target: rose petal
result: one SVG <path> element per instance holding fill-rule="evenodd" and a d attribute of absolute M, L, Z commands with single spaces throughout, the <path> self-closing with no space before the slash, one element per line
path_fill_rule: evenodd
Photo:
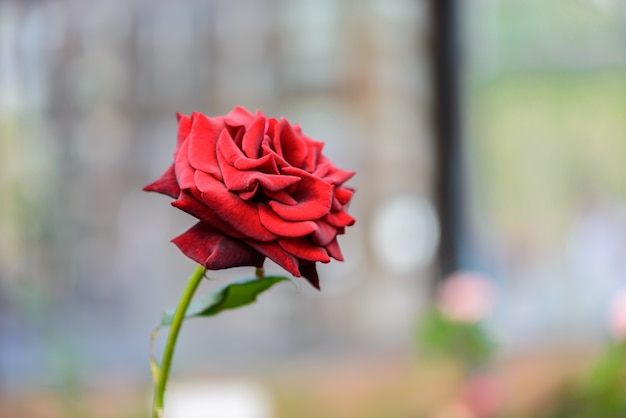
<path fill-rule="evenodd" d="M 276 160 L 276 155 L 268 154 L 256 159 L 241 157 L 236 159 L 230 162 L 234 167 L 240 170 L 246 170 L 255 169 L 264 173 L 273 174 L 280 174 Z"/>
<path fill-rule="evenodd" d="M 339 261 L 344 261 L 344 258 L 338 242 L 337 238 L 336 238 L 328 244 L 325 248 L 329 255 Z"/>
<path fill-rule="evenodd" d="M 292 196 L 298 203 L 294 205 L 287 205 L 274 201 L 270 201 L 269 203 L 273 210 L 281 217 L 287 220 L 297 221 L 312 220 L 318 219 L 329 213 L 332 202 L 333 187 L 324 181 L 317 178 L 302 170 L 291 167 L 286 167 L 282 170 L 287 174 L 296 176 L 300 176 L 300 180 L 295 191 Z"/>
<path fill-rule="evenodd" d="M 286 119 L 281 118 L 281 122 L 283 126 L 282 133 L 280 137 L 280 140 L 283 158 L 294 167 L 301 168 L 309 152 L 307 145 L 302 139 L 301 137 L 294 132 L 292 127 Z"/>
<path fill-rule="evenodd" d="M 201 201 L 215 213 L 222 220 L 244 235 L 252 239 L 262 241 L 270 241 L 276 239 L 276 236 L 266 229 L 261 223 L 258 212 L 257 203 L 243 200 L 237 195 L 228 191 L 224 184 L 204 172 L 196 171 L 195 179 L 195 184 L 201 193 Z"/>
<path fill-rule="evenodd" d="M 176 173 L 175 175 L 174 165 L 172 164 L 157 180 L 143 187 L 143 191 L 151 191 L 161 193 L 169 196 L 173 198 L 177 198 L 180 194 L 181 190 L 176 179 Z"/>
<path fill-rule="evenodd" d="M 345 205 L 349 202 L 352 197 L 354 193 L 354 189 L 345 187 L 335 187 L 334 194 L 335 198 L 343 205 Z"/>
<path fill-rule="evenodd" d="M 227 132 L 223 130 L 218 140 L 218 161 L 223 177 L 224 183 L 228 190 L 236 191 L 252 189 L 257 182 L 265 188 L 272 191 L 282 190 L 300 181 L 300 177 L 278 174 L 268 174 L 260 172 L 256 170 L 239 170 L 232 165 L 232 161 L 236 161 L 245 158 L 241 150 L 237 148 Z"/>
<path fill-rule="evenodd" d="M 296 257 L 302 259 L 309 261 L 329 262 L 330 259 L 325 249 L 315 245 L 310 240 L 303 238 L 280 238 L 278 241 L 279 245 L 285 250 Z"/>
<path fill-rule="evenodd" d="M 286 251 L 275 242 L 271 242 L 269 243 L 249 240 L 247 243 L 249 245 L 260 253 L 264 255 L 286 270 L 291 274 L 297 277 L 301 276 L 299 268 L 299 263 L 296 257 Z"/>
<path fill-rule="evenodd" d="M 337 229 L 326 222 L 322 220 L 315 221 L 316 228 L 312 235 L 313 242 L 318 245 L 323 246 L 327 245 L 334 239 L 337 234 Z"/>
<path fill-rule="evenodd" d="M 264 137 L 265 124 L 266 124 L 265 118 L 258 118 L 253 122 L 247 130 L 243 137 L 242 142 L 242 149 L 247 157 L 255 159 L 259 157 L 261 143 Z"/>
<path fill-rule="evenodd" d="M 277 155 L 284 159 L 282 147 L 282 143 L 281 138 L 285 123 L 281 118 L 281 120 L 271 119 L 273 128 L 271 132 L 272 132 L 270 145 L 271 147 Z M 269 128 L 268 130 L 268 136 L 270 133 Z"/>
<path fill-rule="evenodd" d="M 315 263 L 308 263 L 300 266 L 300 271 L 303 277 L 309 281 L 316 289 L 320 290 L 319 277 L 317 272 Z"/>
<path fill-rule="evenodd" d="M 194 174 L 195 170 L 193 168 L 189 163 L 187 156 L 188 156 L 188 148 L 190 141 L 184 141 L 181 145 L 176 154 L 175 159 L 174 166 L 177 180 L 178 184 L 181 189 L 189 189 L 195 187 L 194 180 Z"/>
<path fill-rule="evenodd" d="M 237 193 L 241 199 L 246 200 L 250 200 L 254 198 L 258 195 L 257 194 L 259 190 L 259 185 L 257 182 L 253 187 L 248 190 L 242 191 L 240 191 Z"/>
<path fill-rule="evenodd" d="M 283 168 L 291 165 L 286 161 L 285 161 L 283 157 L 277 153 L 272 144 L 273 140 L 268 136 L 266 135 L 261 145 L 262 154 L 265 156 L 271 156 L 272 161 L 275 163 L 278 168 Z M 242 164 L 239 160 L 236 164 Z"/>
<path fill-rule="evenodd" d="M 315 168 L 319 165 L 318 161 L 322 151 L 324 144 L 323 142 L 313 140 L 313 139 L 303 135 L 303 137 L 307 143 L 309 149 L 306 160 L 303 164 L 302 168 L 308 172 L 314 172 Z"/>
<path fill-rule="evenodd" d="M 182 143 L 187 137 L 191 131 L 192 121 L 198 114 L 195 112 L 192 113 L 191 117 L 177 112 L 176 115 L 178 123 L 177 140 L 177 148 L 179 148 Z"/>
<path fill-rule="evenodd" d="M 332 164 L 329 168 L 328 172 L 323 175 L 323 179 L 332 184 L 338 186 L 342 184 L 348 180 L 355 175 L 354 171 L 345 170 L 338 168 L 333 165 Z"/>
<path fill-rule="evenodd" d="M 225 114 L 224 121 L 226 125 L 233 126 L 246 126 L 249 122 L 255 118 L 255 115 L 253 114 L 243 106 L 237 106 L 226 115 Z"/>
<path fill-rule="evenodd" d="M 261 254 L 245 244 L 241 241 L 227 237 L 211 228 L 200 221 L 184 233 L 172 240 L 185 255 L 209 269 L 214 270 L 242 266 L 250 266 L 261 267 L 265 257 Z"/>
<path fill-rule="evenodd" d="M 178 199 L 172 202 L 172 206 L 182 210 L 196 218 L 212 228 L 232 237 L 237 238 L 242 238 L 245 236 L 235 229 L 230 225 L 222 220 L 218 215 L 199 200 L 194 195 L 188 191 L 182 191 Z"/>
<path fill-rule="evenodd" d="M 298 222 L 286 221 L 278 216 L 265 204 L 258 204 L 259 213 L 259 217 L 262 224 L 271 232 L 278 236 L 289 237 L 296 237 L 308 235 L 316 230 L 316 224 L 310 221 Z"/>
<path fill-rule="evenodd" d="M 221 180 L 222 178 L 217 159 L 216 152 L 216 144 L 219 133 L 223 128 L 221 123 L 213 121 L 202 114 L 198 114 L 194 119 L 188 141 L 187 158 L 191 166 L 197 170 L 201 170 Z"/>
<path fill-rule="evenodd" d="M 276 201 L 288 205 L 294 205 L 298 202 L 292 197 L 289 194 L 290 190 L 291 192 L 293 191 L 288 189 L 284 190 L 273 191 L 265 189 L 264 192 L 268 200 L 272 201 Z"/>
<path fill-rule="evenodd" d="M 332 212 L 326 215 L 323 219 L 331 225 L 338 228 L 352 225 L 355 223 L 355 219 L 346 212 L 344 211 L 339 211 L 337 212 Z"/>

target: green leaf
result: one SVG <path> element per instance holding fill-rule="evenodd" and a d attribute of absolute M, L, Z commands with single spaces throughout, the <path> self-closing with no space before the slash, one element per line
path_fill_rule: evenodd
<path fill-rule="evenodd" d="M 282 276 L 266 276 L 261 278 L 254 277 L 233 282 L 223 287 L 207 293 L 198 298 L 190 304 L 185 314 L 185 318 L 201 316 L 213 316 L 224 310 L 237 308 L 254 302 L 259 294 L 267 290 L 275 284 L 279 282 L 289 280 L 289 278 Z M 171 325 L 175 312 L 175 308 L 170 308 L 163 313 L 159 326 L 167 326 Z"/>

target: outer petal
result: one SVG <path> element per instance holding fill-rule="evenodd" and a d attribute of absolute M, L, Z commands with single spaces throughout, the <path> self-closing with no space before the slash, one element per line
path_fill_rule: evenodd
<path fill-rule="evenodd" d="M 186 212 L 198 219 L 208 226 L 229 236 L 235 238 L 244 238 L 244 235 L 225 222 L 213 211 L 199 200 L 191 193 L 185 190 L 180 194 L 179 198 L 171 203 L 173 206 Z"/>
<path fill-rule="evenodd" d="M 192 123 L 192 119 L 199 115 L 196 112 L 192 113 L 191 117 L 177 112 L 176 114 L 178 122 L 177 141 L 177 148 L 179 148 L 183 141 L 185 141 L 191 129 Z"/>
<path fill-rule="evenodd" d="M 237 106 L 230 112 L 224 116 L 225 123 L 231 126 L 245 126 L 252 121 L 256 116 L 248 110 L 242 106 Z"/>
<path fill-rule="evenodd" d="M 319 177 L 323 178 L 330 183 L 338 186 L 342 184 L 349 179 L 354 176 L 355 172 L 338 168 L 324 155 L 322 153 L 319 158 L 318 164 L 313 174 Z"/>
<path fill-rule="evenodd" d="M 333 226 L 322 220 L 317 220 L 319 221 L 315 221 L 316 228 L 312 235 L 313 242 L 318 245 L 323 246 L 327 245 L 336 237 L 337 233 L 337 228 Z"/>
<path fill-rule="evenodd" d="M 180 187 L 178 185 L 174 168 L 173 163 L 157 180 L 143 187 L 143 191 L 151 191 L 161 193 L 169 196 L 173 198 L 177 198 L 181 191 Z"/>
<path fill-rule="evenodd" d="M 183 234 L 177 237 L 172 240 L 185 255 L 209 269 L 214 270 L 242 266 L 254 266 L 258 267 L 262 266 L 265 257 L 239 240 L 235 240 L 226 236 L 204 224 L 199 222 Z"/>
<path fill-rule="evenodd" d="M 181 189 L 189 189 L 194 187 L 194 174 L 195 170 L 193 168 L 189 163 L 187 156 L 188 152 L 189 141 L 184 141 L 181 146 L 177 151 L 175 158 L 174 167 L 177 180 L 178 184 Z"/>
<path fill-rule="evenodd" d="M 314 244 L 309 240 L 305 238 L 282 238 L 278 240 L 278 242 L 282 248 L 299 259 L 316 262 L 317 261 L 326 263 L 330 261 L 330 259 L 325 249 Z"/>
<path fill-rule="evenodd" d="M 303 277 L 307 279 L 316 289 L 320 290 L 319 277 L 317 272 L 315 263 L 307 263 L 300 266 L 300 271 Z"/>
<path fill-rule="evenodd" d="M 334 240 L 325 247 L 329 255 L 339 261 L 344 261 L 344 258 L 337 240 L 337 238 L 334 239 Z"/>
<path fill-rule="evenodd" d="M 335 227 L 339 228 L 352 225 L 355 223 L 355 219 L 345 211 L 339 211 L 337 212 L 332 212 L 325 216 L 323 219 L 331 225 Z"/>
<path fill-rule="evenodd" d="M 266 256 L 293 275 L 297 277 L 301 276 L 299 268 L 299 262 L 297 258 L 283 249 L 275 242 L 265 243 L 267 242 L 247 241 L 248 246 L 249 245 L 260 253 Z"/>
<path fill-rule="evenodd" d="M 346 187 L 335 187 L 334 194 L 335 198 L 343 205 L 344 205 L 348 204 L 354 193 L 354 189 Z"/>

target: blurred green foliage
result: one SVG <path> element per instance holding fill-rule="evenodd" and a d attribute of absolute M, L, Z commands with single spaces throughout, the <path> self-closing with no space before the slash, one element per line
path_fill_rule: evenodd
<path fill-rule="evenodd" d="M 449 319 L 438 310 L 434 308 L 424 315 L 418 329 L 418 343 L 426 355 L 435 356 L 441 356 L 460 363 L 467 371 L 486 365 L 490 360 L 496 346 L 480 322 L 462 322 Z"/>
<path fill-rule="evenodd" d="M 473 85 L 469 95 L 469 121 L 471 170 L 476 176 L 475 192 L 481 204 L 481 210 L 493 229 L 503 231 L 508 235 L 531 237 L 549 246 L 559 245 L 586 205 L 597 200 L 626 199 L 626 177 L 623 172 L 626 159 L 626 70 L 612 69 L 582 71 L 533 71 L 505 73 Z"/>
<path fill-rule="evenodd" d="M 576 381 L 570 384 L 554 399 L 554 403 L 548 409 L 548 413 L 540 418 L 622 418 L 626 416 L 626 341 L 610 344 L 601 357 L 597 360 L 593 366 Z"/>

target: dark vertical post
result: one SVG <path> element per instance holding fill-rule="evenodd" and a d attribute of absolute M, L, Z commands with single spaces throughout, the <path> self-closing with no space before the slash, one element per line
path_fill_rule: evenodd
<path fill-rule="evenodd" d="M 434 97 L 434 133 L 437 171 L 436 176 L 436 197 L 440 220 L 441 236 L 438 258 L 440 269 L 440 279 L 460 267 L 459 252 L 463 229 L 462 182 L 460 92 L 459 21 L 459 0 L 430 0 L 432 20 L 432 37 Z"/>

